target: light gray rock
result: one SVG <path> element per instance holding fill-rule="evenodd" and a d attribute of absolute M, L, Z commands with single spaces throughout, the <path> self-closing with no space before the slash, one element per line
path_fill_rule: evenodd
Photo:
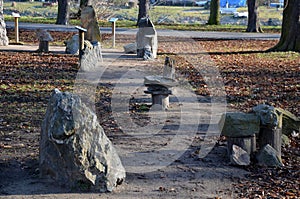
<path fill-rule="evenodd" d="M 249 114 L 238 112 L 230 112 L 223 114 L 221 119 L 219 123 L 219 127 L 221 131 L 222 135 L 224 135 L 230 137 L 246 137 L 251 136 L 255 134 L 258 134 L 260 129 L 260 123 L 259 118 L 257 115 L 253 114 Z"/>
<path fill-rule="evenodd" d="M 123 46 L 124 50 L 125 53 L 128 54 L 136 54 L 137 52 L 137 45 L 134 41 L 134 43 L 131 43 Z"/>
<path fill-rule="evenodd" d="M 3 0 L 1 0 L 0 3 L 0 46 L 5 46 L 9 44 L 9 41 L 7 35 L 6 29 L 6 25 L 4 20 L 3 11 Z"/>
<path fill-rule="evenodd" d="M 240 147 L 236 145 L 232 145 L 232 153 L 230 157 L 230 163 L 234 165 L 238 165 L 242 166 L 245 165 L 249 165 L 250 163 L 250 155 L 244 150 Z"/>
<path fill-rule="evenodd" d="M 279 122 L 278 114 L 276 112 L 274 107 L 269 105 L 264 104 L 260 104 L 254 107 L 253 106 L 253 111 L 260 117 L 261 125 L 262 125 L 271 129 L 272 129 L 278 126 Z"/>
<path fill-rule="evenodd" d="M 100 61 L 104 61 L 102 59 L 101 46 L 99 42 L 93 43 L 93 44 L 90 42 L 86 40 L 85 41 L 85 49 L 83 50 L 83 54 L 80 60 L 80 70 L 85 71 L 95 71 L 98 65 L 96 64 Z"/>
<path fill-rule="evenodd" d="M 115 149 L 110 141 L 106 136 L 102 128 L 97 121 L 97 117 L 86 105 L 82 103 L 80 98 L 76 95 L 66 92 L 64 93 L 55 88 L 50 99 L 45 117 L 42 124 L 40 144 L 40 173 L 42 177 L 49 177 L 55 180 L 57 184 L 62 185 L 77 190 L 85 190 L 101 192 L 111 191 L 125 179 L 125 170 Z"/>
<path fill-rule="evenodd" d="M 68 40 L 64 42 L 66 46 L 65 52 L 68 54 L 78 55 L 79 53 L 79 36 L 80 35 L 76 34 L 74 35 Z"/>
<path fill-rule="evenodd" d="M 267 144 L 261 149 L 260 150 L 256 156 L 256 158 L 258 162 L 259 165 L 266 166 L 276 167 L 277 166 L 283 166 L 283 164 L 280 157 L 279 157 L 277 152 L 271 145 Z"/>
<path fill-rule="evenodd" d="M 145 49 L 146 46 L 150 46 L 151 50 L 151 54 L 152 54 L 151 58 L 157 58 L 158 41 L 157 37 L 157 33 L 153 23 L 152 22 L 149 18 L 142 18 L 139 22 L 139 28 L 136 36 L 137 50 L 137 56 L 143 58 L 144 58 L 145 51 L 147 51 L 147 49 Z"/>

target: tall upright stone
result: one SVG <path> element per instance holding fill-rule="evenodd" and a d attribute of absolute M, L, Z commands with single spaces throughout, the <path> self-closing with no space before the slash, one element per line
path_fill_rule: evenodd
<path fill-rule="evenodd" d="M 114 187 L 122 183 L 125 178 L 125 170 L 117 153 L 111 142 L 106 136 L 103 129 L 98 122 L 96 114 L 91 111 L 81 100 L 78 96 L 67 92 L 63 93 L 56 89 L 53 92 L 49 102 L 45 118 L 42 124 L 42 129 L 40 143 L 40 173 L 42 177 L 52 178 L 57 184 L 80 191 L 83 189 L 87 191 L 105 192 L 112 191 Z"/>
<path fill-rule="evenodd" d="M 3 0 L 0 0 L 0 46 L 5 46 L 9 44 L 9 42 L 6 31 L 6 25 L 4 20 L 3 11 Z"/>
<path fill-rule="evenodd" d="M 91 42 L 92 43 L 96 43 L 101 41 L 100 29 L 98 24 L 95 11 L 93 7 L 89 5 L 89 6 L 84 7 L 81 11 L 81 25 L 83 28 L 87 30 L 87 31 L 85 34 L 85 40 L 87 40 Z"/>
<path fill-rule="evenodd" d="M 149 18 L 141 18 L 139 22 L 138 23 L 139 28 L 136 36 L 137 50 L 137 56 L 141 58 L 148 59 L 153 59 L 157 58 L 158 40 L 157 37 L 157 33 L 153 23 L 152 22 Z"/>

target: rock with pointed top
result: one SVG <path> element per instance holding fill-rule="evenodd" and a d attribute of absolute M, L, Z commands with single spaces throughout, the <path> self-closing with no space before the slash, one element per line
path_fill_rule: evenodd
<path fill-rule="evenodd" d="M 96 114 L 91 111 L 81 100 L 79 96 L 66 92 L 61 92 L 56 89 L 53 92 L 49 102 L 45 118 L 42 124 L 42 129 L 40 143 L 40 173 L 42 177 L 48 177 L 54 179 L 57 184 L 77 190 L 87 190 L 99 192 L 104 192 L 111 191 L 125 179 L 125 170 L 115 149 L 110 141 L 106 136 L 103 129 L 98 122 Z"/>

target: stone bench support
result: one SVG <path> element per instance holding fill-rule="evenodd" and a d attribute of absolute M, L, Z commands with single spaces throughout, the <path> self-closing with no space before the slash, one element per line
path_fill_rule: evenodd
<path fill-rule="evenodd" d="M 169 105 L 169 95 L 173 93 L 169 90 L 161 90 L 151 91 L 151 87 L 154 87 L 150 85 L 149 86 L 148 90 L 144 91 L 147 94 L 151 94 L 152 98 L 152 105 L 158 104 L 156 105 L 161 105 L 163 110 L 168 109 Z"/>
<path fill-rule="evenodd" d="M 256 150 L 256 136 L 254 135 L 250 136 L 244 137 L 227 137 L 227 146 L 229 158 L 231 156 L 232 152 L 232 146 L 235 145 L 239 146 L 240 147 L 248 153 L 248 155 L 253 155 L 253 154 Z"/>

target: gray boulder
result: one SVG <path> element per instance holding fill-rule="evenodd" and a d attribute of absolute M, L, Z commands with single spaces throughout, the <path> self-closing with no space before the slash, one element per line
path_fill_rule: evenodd
<path fill-rule="evenodd" d="M 66 46 L 65 52 L 68 54 L 78 55 L 79 53 L 79 36 L 80 35 L 76 34 L 74 35 L 68 40 L 64 42 Z"/>
<path fill-rule="evenodd" d="M 279 166 L 283 166 L 283 164 L 280 157 L 279 157 L 278 153 L 271 145 L 267 144 L 261 149 L 260 150 L 256 156 L 256 160 L 257 159 L 259 165 L 264 166 L 269 166 L 274 167 Z"/>
<path fill-rule="evenodd" d="M 272 129 L 278 126 L 279 122 L 278 114 L 276 112 L 274 107 L 269 105 L 264 104 L 260 104 L 254 107 L 253 106 L 253 111 L 260 117 L 261 125 L 262 125 L 271 129 Z"/>
<path fill-rule="evenodd" d="M 40 144 L 40 171 L 41 177 L 45 177 L 53 179 L 60 185 L 75 189 L 82 190 L 102 192 L 111 191 L 125 179 L 125 170 L 115 149 L 110 141 L 106 136 L 102 128 L 97 121 L 97 117 L 86 105 L 82 103 L 80 97 L 67 92 L 64 93 L 55 88 L 50 99 L 45 117 L 42 124 Z"/>
<path fill-rule="evenodd" d="M 139 28 L 136 36 L 137 50 L 137 56 L 141 58 L 145 58 L 144 56 L 146 51 L 147 54 L 150 51 L 151 56 L 147 56 L 146 58 L 157 58 L 158 43 L 157 34 L 156 30 L 153 23 L 152 22 L 149 18 L 141 18 L 139 22 L 138 23 Z M 147 46 L 147 50 L 146 48 Z"/>
<path fill-rule="evenodd" d="M 230 137 L 246 137 L 254 135 L 259 133 L 260 125 L 259 117 L 254 114 L 249 114 L 238 112 L 229 112 L 227 113 L 222 115 L 222 117 L 219 123 L 219 127 L 223 135 Z"/>
<path fill-rule="evenodd" d="M 103 61 L 101 48 L 101 44 L 98 42 L 96 42 L 92 43 L 86 40 L 84 42 L 85 47 L 83 51 L 83 54 L 80 60 L 80 70 L 85 71 L 92 71 L 96 70 L 98 65 L 96 64 L 100 61 Z"/>
<path fill-rule="evenodd" d="M 240 147 L 236 145 L 232 145 L 232 153 L 230 157 L 230 163 L 234 165 L 241 165 L 239 166 L 245 165 L 249 165 L 250 163 L 250 155 L 244 150 Z"/>
<path fill-rule="evenodd" d="M 137 52 L 137 45 L 134 41 L 134 43 L 127 44 L 123 46 L 124 50 L 125 53 L 128 54 L 136 54 Z"/>

